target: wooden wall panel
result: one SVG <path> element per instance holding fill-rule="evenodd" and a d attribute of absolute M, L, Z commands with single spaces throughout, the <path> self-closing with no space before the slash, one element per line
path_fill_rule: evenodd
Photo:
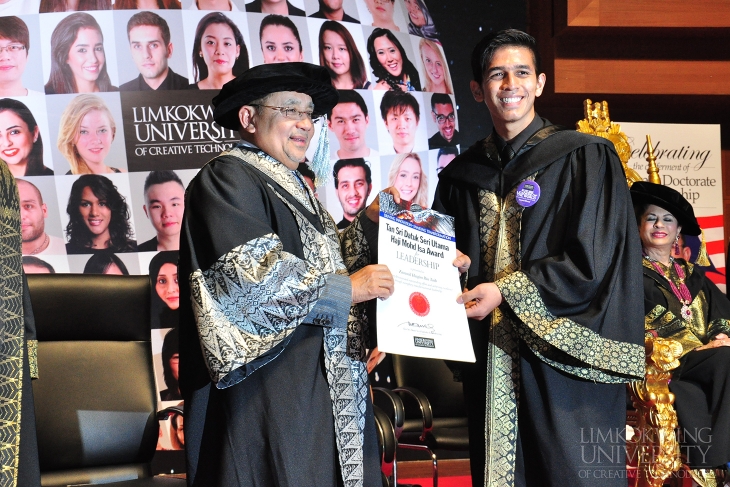
<path fill-rule="evenodd" d="M 555 59 L 555 93 L 584 93 L 627 94 L 642 95 L 646 94 L 661 95 L 730 95 L 730 61 L 643 60 L 589 59 Z"/>
<path fill-rule="evenodd" d="M 602 27 L 690 27 L 694 28 L 713 27 L 730 27 L 730 3 L 726 0 L 573 0 L 567 0 L 568 25 L 572 27 L 583 27 L 587 26 Z"/>
<path fill-rule="evenodd" d="M 630 122 L 721 124 L 723 181 L 723 202 L 726 239 L 730 239 L 730 80 L 730 0 L 528 0 L 529 31 L 536 38 L 548 83 L 536 105 L 539 114 L 555 123 L 571 126 L 582 116 L 582 103 L 585 98 L 609 101 L 612 119 Z"/>

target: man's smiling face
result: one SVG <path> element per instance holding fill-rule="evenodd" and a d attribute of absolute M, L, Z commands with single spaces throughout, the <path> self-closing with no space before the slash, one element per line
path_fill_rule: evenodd
<path fill-rule="evenodd" d="M 286 118 L 279 110 L 264 107 L 260 107 L 255 116 L 256 121 L 255 125 L 256 129 L 253 135 L 253 143 L 272 157 L 286 165 L 290 170 L 296 170 L 300 162 L 304 160 L 306 151 L 313 135 L 313 121 L 305 116 L 302 120 L 294 120 Z M 314 107 L 311 97 L 305 94 L 296 92 L 276 92 L 266 99 L 266 105 L 270 106 L 290 108 L 302 111 L 311 111 Z"/>
<path fill-rule="evenodd" d="M 475 99 L 479 102 L 484 101 L 490 112 L 496 130 L 499 135 L 508 140 L 514 137 L 532 121 L 535 115 L 534 103 L 536 98 L 541 95 L 545 82 L 545 74 L 537 74 L 533 54 L 529 48 L 517 46 L 505 46 L 496 50 L 488 67 L 485 71 L 481 88 L 473 80 L 472 89 Z"/>

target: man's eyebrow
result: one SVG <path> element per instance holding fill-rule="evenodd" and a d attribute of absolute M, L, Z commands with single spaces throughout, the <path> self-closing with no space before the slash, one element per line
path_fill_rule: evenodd
<path fill-rule="evenodd" d="M 506 66 L 496 66 L 488 68 L 487 73 L 490 73 L 494 71 L 506 71 L 508 67 Z M 533 69 L 531 65 L 527 65 L 521 64 L 519 65 L 514 65 L 509 67 L 513 69 L 515 70 L 520 69 L 532 70 Z"/>
<path fill-rule="evenodd" d="M 281 106 L 294 106 L 299 105 L 303 103 L 301 100 L 295 98 L 291 98 L 282 102 Z M 308 108 L 313 108 L 314 106 L 313 102 L 310 101 L 307 105 Z"/>

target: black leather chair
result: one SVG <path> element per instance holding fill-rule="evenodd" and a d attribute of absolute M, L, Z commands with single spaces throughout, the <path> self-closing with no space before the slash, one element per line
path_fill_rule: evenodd
<path fill-rule="evenodd" d="M 394 425 L 397 435 L 399 449 L 421 450 L 427 453 L 432 461 L 433 485 L 438 486 L 438 462 L 437 451 L 469 452 L 468 424 L 462 384 L 454 381 L 452 372 L 442 360 L 427 359 L 390 354 L 391 370 L 379 372 L 391 375 L 391 389 L 384 387 L 374 387 L 376 402 L 389 416 Z"/>
<path fill-rule="evenodd" d="M 39 379 L 33 382 L 42 485 L 46 487 L 76 484 L 106 484 L 110 486 L 185 486 L 185 480 L 151 476 L 150 463 L 158 441 L 157 396 L 155 387 L 150 338 L 150 283 L 147 276 L 84 275 L 76 274 L 39 274 L 27 276 L 37 328 Z"/>
<path fill-rule="evenodd" d="M 397 444 L 396 434 L 393 426 L 387 414 L 377 406 L 374 406 L 374 413 L 376 428 L 380 450 L 382 479 L 384 487 L 396 487 L 396 479 L 393 474 L 395 466 L 395 459 Z"/>

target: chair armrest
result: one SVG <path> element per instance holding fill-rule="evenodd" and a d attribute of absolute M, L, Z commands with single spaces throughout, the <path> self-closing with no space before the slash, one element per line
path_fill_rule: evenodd
<path fill-rule="evenodd" d="M 176 414 L 184 416 L 184 411 L 182 406 L 169 406 L 157 412 L 156 416 L 158 420 L 168 420 L 172 415 Z"/>
<path fill-rule="evenodd" d="M 427 436 L 431 431 L 433 426 L 433 412 L 430 402 L 424 393 L 417 389 L 412 387 L 405 386 L 393 389 L 393 392 L 396 392 L 403 397 L 407 397 L 411 400 L 416 402 L 419 408 L 423 423 L 423 427 L 419 439 L 421 441 L 425 441 Z"/>
<path fill-rule="evenodd" d="M 399 438 L 403 428 L 405 417 L 405 409 L 401 397 L 396 393 L 389 389 L 380 387 L 373 387 L 374 404 L 386 412 L 392 412 L 392 414 L 389 418 L 394 428 L 396 438 Z M 386 399 L 389 407 L 384 407 L 383 401 L 374 400 L 378 397 L 382 397 Z"/>
<path fill-rule="evenodd" d="M 382 409 L 375 405 L 373 409 L 378 437 L 380 441 L 381 453 L 381 468 L 387 465 L 391 465 L 395 459 L 395 454 L 397 446 L 397 440 L 394 428 L 387 414 Z"/>

